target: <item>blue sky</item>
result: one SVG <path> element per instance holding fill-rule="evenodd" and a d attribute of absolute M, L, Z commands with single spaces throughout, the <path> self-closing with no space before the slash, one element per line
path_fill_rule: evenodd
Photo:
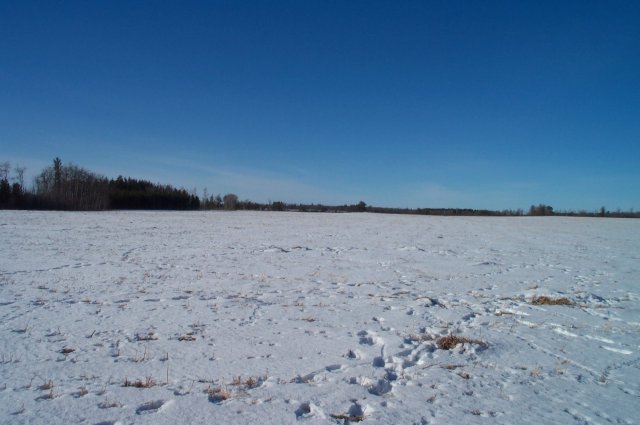
<path fill-rule="evenodd" d="M 557 209 L 640 209 L 640 2 L 392 1 L 93 1 L 0 1 L 0 160 L 25 165 L 33 176 L 56 156 L 110 177 L 125 175 L 216 193 L 236 192 L 242 199 L 338 204 L 362 201 L 378 206 L 413 207 L 528 208 L 530 204 L 547 203 Z"/>

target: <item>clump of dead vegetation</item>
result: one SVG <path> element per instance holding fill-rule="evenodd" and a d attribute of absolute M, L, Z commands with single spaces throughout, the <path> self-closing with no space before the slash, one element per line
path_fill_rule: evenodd
<path fill-rule="evenodd" d="M 268 378 L 267 373 L 266 375 L 255 377 L 251 376 L 244 378 L 240 375 L 232 377 L 232 381 L 229 385 L 237 389 L 233 393 L 227 389 L 226 385 L 208 386 L 205 392 L 208 396 L 209 400 L 214 403 L 220 403 L 233 397 L 234 393 L 242 393 L 245 391 L 260 387 Z"/>
<path fill-rule="evenodd" d="M 454 348 L 459 344 L 465 344 L 465 343 L 478 345 L 482 348 L 487 348 L 489 344 L 484 341 L 476 339 L 472 339 L 465 337 L 453 335 L 449 335 L 438 338 L 436 341 L 436 344 L 439 349 L 450 350 Z"/>
<path fill-rule="evenodd" d="M 464 367 L 464 365 L 454 364 L 443 364 L 445 365 L 441 365 L 440 367 L 447 370 L 454 370 L 458 368 Z"/>
<path fill-rule="evenodd" d="M 366 416 L 362 415 L 358 415 L 338 414 L 330 414 L 331 418 L 339 420 L 343 420 L 345 424 L 347 424 L 351 422 L 360 422 L 364 420 Z"/>
<path fill-rule="evenodd" d="M 240 387 L 242 386 L 248 389 L 253 389 L 261 386 L 263 382 L 267 380 L 267 376 L 252 377 L 244 378 L 244 379 L 240 376 L 235 376 L 233 377 L 231 385 Z"/>
<path fill-rule="evenodd" d="M 443 365 L 440 365 L 440 367 L 447 370 L 454 371 L 459 368 L 465 367 L 465 365 L 447 364 Z M 457 373 L 457 375 L 463 379 L 467 380 L 471 378 L 471 376 L 468 372 L 462 371 Z"/>
<path fill-rule="evenodd" d="M 225 388 L 221 386 L 211 387 L 210 384 L 205 391 L 207 394 L 210 401 L 214 403 L 221 403 L 221 402 L 231 398 L 232 394 Z"/>
<path fill-rule="evenodd" d="M 569 299 L 565 297 L 556 298 L 552 298 L 547 296 L 536 296 L 529 302 L 534 305 L 574 305 L 575 303 Z"/>
<path fill-rule="evenodd" d="M 66 346 L 59 352 L 65 355 L 71 354 L 72 353 L 76 351 L 75 348 L 67 347 Z"/>
<path fill-rule="evenodd" d="M 177 341 L 196 341 L 196 338 L 193 333 L 187 333 L 187 334 L 179 336 L 177 339 L 179 340 Z"/>
<path fill-rule="evenodd" d="M 157 385 L 156 381 L 151 377 L 146 377 L 144 381 L 139 379 L 134 381 L 130 381 L 126 377 L 123 386 L 126 387 L 145 388 L 149 388 L 153 387 Z"/>
<path fill-rule="evenodd" d="M 49 379 L 49 380 L 44 382 L 39 388 L 43 390 L 49 391 L 44 395 L 38 398 L 41 399 L 54 399 L 56 396 L 54 390 L 54 384 L 53 380 Z"/>
<path fill-rule="evenodd" d="M 123 404 L 121 403 L 117 400 L 113 399 L 114 400 L 106 399 L 105 400 L 99 403 L 98 402 L 98 407 L 102 409 L 118 408 L 123 407 Z"/>
<path fill-rule="evenodd" d="M 138 341 L 153 341 L 158 340 L 158 336 L 152 331 L 149 332 L 145 334 L 139 334 L 139 333 L 135 335 L 135 340 Z"/>

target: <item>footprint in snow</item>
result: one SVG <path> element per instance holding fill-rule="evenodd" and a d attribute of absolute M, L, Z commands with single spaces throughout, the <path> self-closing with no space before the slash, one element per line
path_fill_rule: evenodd
<path fill-rule="evenodd" d="M 476 317 L 476 314 L 472 312 L 471 312 L 462 317 L 462 321 L 467 322 Z"/>
<path fill-rule="evenodd" d="M 171 404 L 172 400 L 167 401 L 160 399 L 161 400 L 156 400 L 145 403 L 139 406 L 136 410 L 136 414 L 140 415 L 144 414 L 148 414 L 155 413 L 159 411 L 163 410 Z"/>
<path fill-rule="evenodd" d="M 366 407 L 365 409 L 361 408 L 363 407 L 355 400 L 351 402 L 353 403 L 350 407 L 348 412 L 349 416 L 354 417 L 363 417 L 365 413 Z"/>
<path fill-rule="evenodd" d="M 344 367 L 340 364 L 331 364 L 333 365 L 326 366 L 325 369 L 326 371 L 331 372 L 333 372 L 341 369 Z"/>
<path fill-rule="evenodd" d="M 377 356 L 373 359 L 372 366 L 375 367 L 379 368 L 385 366 L 385 361 L 383 357 L 381 356 Z"/>
<path fill-rule="evenodd" d="M 381 343 L 381 341 L 379 337 L 373 332 L 363 330 L 359 332 L 358 333 L 359 339 L 359 343 L 362 345 L 372 345 Z"/>
<path fill-rule="evenodd" d="M 307 419 L 312 417 L 316 417 L 324 419 L 325 417 L 324 413 L 319 409 L 319 407 L 309 402 L 302 402 L 295 412 L 297 420 L 302 420 Z"/>
<path fill-rule="evenodd" d="M 374 343 L 374 341 L 372 337 L 368 336 L 361 336 L 359 342 L 362 345 L 373 345 Z"/>
<path fill-rule="evenodd" d="M 370 386 L 368 390 L 369 392 L 370 393 L 374 395 L 381 396 L 388 393 L 392 391 L 392 386 L 390 381 L 386 379 L 379 379 L 374 385 Z"/>
<path fill-rule="evenodd" d="M 311 412 L 311 406 L 309 402 L 304 402 L 296 409 L 295 413 L 297 418 L 299 419 L 302 417 L 306 417 L 310 416 Z"/>
<path fill-rule="evenodd" d="M 349 359 L 359 359 L 362 357 L 361 355 L 357 350 L 349 349 L 345 357 Z"/>

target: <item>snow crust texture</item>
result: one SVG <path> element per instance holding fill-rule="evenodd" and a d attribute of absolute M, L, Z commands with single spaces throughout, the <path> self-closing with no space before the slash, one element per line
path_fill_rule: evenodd
<path fill-rule="evenodd" d="M 485 218 L 402 216 L 365 214 L 150 212 L 64 213 L 0 211 L 0 424 L 186 424 L 190 423 L 331 424 L 477 424 L 638 423 L 640 415 L 640 220 L 542 217 Z M 563 303 L 532 302 L 543 295 L 546 301 L 564 299 Z"/>

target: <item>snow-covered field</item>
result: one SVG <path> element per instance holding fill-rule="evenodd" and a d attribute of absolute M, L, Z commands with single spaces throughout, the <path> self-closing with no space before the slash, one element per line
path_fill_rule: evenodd
<path fill-rule="evenodd" d="M 351 214 L 148 212 L 69 213 L 0 211 L 0 423 L 36 424 L 343 423 L 361 420 L 366 424 L 571 423 L 640 423 L 640 220 L 576 218 L 468 218 Z M 542 295 L 567 298 L 574 305 L 533 305 L 531 299 Z M 471 340 L 451 349 L 439 348 L 438 339 L 451 334 Z"/>

